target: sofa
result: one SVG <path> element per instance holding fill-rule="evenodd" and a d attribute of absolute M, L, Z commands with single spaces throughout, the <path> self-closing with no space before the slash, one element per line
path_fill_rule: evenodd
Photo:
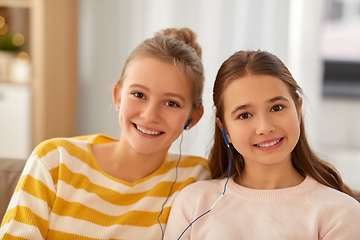
<path fill-rule="evenodd" d="M 9 159 L 1 159 L 0 157 L 0 222 L 2 220 L 14 191 L 23 169 L 26 162 L 25 160 Z"/>

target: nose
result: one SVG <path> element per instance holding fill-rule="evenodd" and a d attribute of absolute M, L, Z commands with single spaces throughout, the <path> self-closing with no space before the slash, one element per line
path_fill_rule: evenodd
<path fill-rule="evenodd" d="M 147 123 L 159 122 L 160 118 L 160 106 L 153 102 L 149 102 L 144 105 L 140 115 L 140 117 L 144 119 Z"/>
<path fill-rule="evenodd" d="M 261 135 L 267 135 L 269 134 L 275 130 L 275 126 L 272 119 L 269 115 L 263 114 L 265 115 L 259 115 L 258 117 L 258 121 L 255 123 L 257 124 L 256 129 L 256 134 Z"/>

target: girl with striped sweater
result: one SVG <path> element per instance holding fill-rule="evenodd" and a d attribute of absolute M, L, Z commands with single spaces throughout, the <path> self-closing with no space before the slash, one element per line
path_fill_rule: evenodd
<path fill-rule="evenodd" d="M 174 155 L 168 153 L 171 144 L 182 134 L 183 130 L 192 128 L 202 117 L 203 109 L 201 98 L 204 78 L 200 46 L 196 43 L 196 34 L 189 29 L 167 29 L 155 34 L 153 38 L 147 39 L 132 52 L 126 62 L 119 80 L 113 87 L 113 101 L 118 114 L 119 123 L 122 130 L 118 140 L 101 134 L 81 137 L 50 139 L 37 146 L 28 160 L 1 225 L 0 239 L 161 239 L 173 201 L 178 192 L 187 185 L 197 180 L 209 178 L 207 161 L 201 157 Z"/>

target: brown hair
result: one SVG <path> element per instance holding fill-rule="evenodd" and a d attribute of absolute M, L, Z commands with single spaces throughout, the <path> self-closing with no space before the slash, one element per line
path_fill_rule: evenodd
<path fill-rule="evenodd" d="M 126 61 L 121 75 L 118 81 L 118 86 L 120 89 L 125 78 L 127 68 L 131 62 L 142 57 L 151 57 L 165 62 L 174 64 L 177 69 L 183 71 L 192 89 L 193 101 L 193 108 L 199 108 L 202 104 L 202 95 L 204 83 L 204 72 L 201 57 L 202 51 L 200 46 L 196 41 L 196 34 L 189 28 L 169 28 L 156 33 L 155 33 L 154 37 L 147 39 L 136 48 L 135 48 Z"/>
<path fill-rule="evenodd" d="M 286 84 L 288 88 L 296 107 L 300 108 L 299 95 L 301 89 L 298 85 L 285 65 L 278 57 L 268 52 L 267 51 L 240 51 L 235 53 L 223 63 L 218 71 L 214 85 L 213 92 L 213 99 L 216 110 L 216 115 L 221 121 L 226 130 L 226 123 L 223 121 L 224 117 L 223 92 L 230 83 L 237 79 L 249 74 L 256 75 L 268 75 L 278 78 Z M 300 136 L 296 146 L 291 153 L 292 163 L 295 169 L 303 176 L 309 175 L 320 183 L 348 194 L 360 201 L 360 195 L 358 196 L 347 186 L 343 182 L 339 174 L 335 168 L 328 163 L 320 159 L 311 149 L 306 137 L 304 123 L 301 115 Z M 209 157 L 209 162 L 212 178 L 225 178 L 228 174 L 228 169 L 230 153 L 226 145 L 219 127 L 215 123 L 215 129 L 214 142 Z M 245 163 L 241 154 L 230 144 L 233 155 L 232 163 L 230 173 L 232 175 L 240 175 L 244 168 Z"/>

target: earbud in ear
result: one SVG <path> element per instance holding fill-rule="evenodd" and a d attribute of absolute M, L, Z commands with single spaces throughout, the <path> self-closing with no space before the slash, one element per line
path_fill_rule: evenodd
<path fill-rule="evenodd" d="M 184 130 L 186 130 L 190 124 L 192 120 L 192 118 L 190 118 L 184 127 Z"/>
<path fill-rule="evenodd" d="M 229 143 L 226 137 L 227 132 L 223 127 L 222 131 L 222 135 L 227 146 L 229 147 Z"/>

